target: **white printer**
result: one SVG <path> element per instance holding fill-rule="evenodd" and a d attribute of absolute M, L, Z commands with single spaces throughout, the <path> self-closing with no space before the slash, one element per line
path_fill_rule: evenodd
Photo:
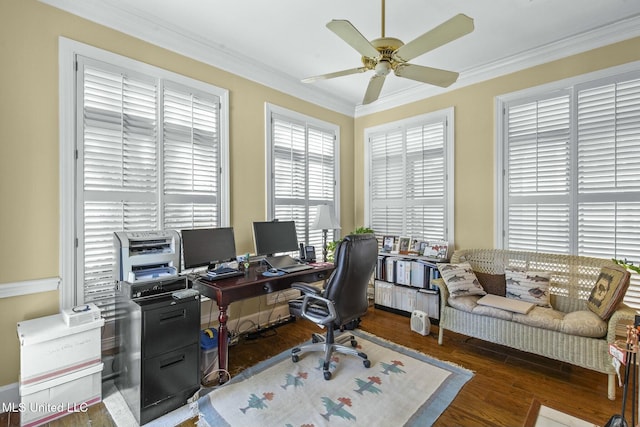
<path fill-rule="evenodd" d="M 114 232 L 114 246 L 116 250 L 116 259 L 114 276 L 117 281 L 125 281 L 132 283 L 171 278 L 177 276 L 180 270 L 181 242 L 179 233 L 173 229 L 158 231 L 130 232 Z"/>

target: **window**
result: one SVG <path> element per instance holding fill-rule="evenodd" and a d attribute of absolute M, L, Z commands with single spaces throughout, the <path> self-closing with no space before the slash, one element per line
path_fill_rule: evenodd
<path fill-rule="evenodd" d="M 327 204 L 334 210 L 339 222 L 338 166 L 339 140 L 339 130 L 338 126 L 324 122 L 271 105 L 267 105 L 267 121 L 270 125 L 267 138 L 268 219 L 295 220 L 299 241 L 316 247 L 316 256 L 319 260 L 322 246 L 322 231 L 311 229 L 318 205 Z M 330 229 L 328 240 L 336 239 Z"/>
<path fill-rule="evenodd" d="M 404 236 L 425 240 L 431 239 L 453 241 L 453 149 L 452 145 L 453 110 L 449 109 L 366 130 L 365 135 L 368 173 L 367 222 L 378 236 L 389 235 Z"/>
<path fill-rule="evenodd" d="M 228 196 L 226 122 L 226 92 L 215 87 L 80 44 L 60 41 L 65 61 L 72 61 L 75 77 L 69 77 L 69 62 L 65 62 L 63 78 L 72 78 L 76 85 L 64 84 L 60 93 L 72 100 L 63 111 L 63 127 L 75 127 L 75 137 L 63 136 L 61 151 L 62 217 L 68 209 L 72 214 L 71 224 L 61 226 L 61 251 L 70 255 L 70 260 L 61 258 L 63 282 L 61 305 L 66 306 L 92 302 L 99 306 L 108 321 L 114 316 L 114 232 L 207 227 L 216 227 L 228 223 Z"/>
<path fill-rule="evenodd" d="M 530 91 L 536 93 L 507 97 L 500 105 L 503 109 L 501 170 L 505 171 L 502 178 L 503 222 L 500 242 L 505 248 L 621 259 L 625 258 L 637 265 L 640 258 L 640 71 L 602 77 L 584 78 L 560 88 L 546 88 Z M 625 301 L 640 308 L 640 282 L 635 274 Z"/>

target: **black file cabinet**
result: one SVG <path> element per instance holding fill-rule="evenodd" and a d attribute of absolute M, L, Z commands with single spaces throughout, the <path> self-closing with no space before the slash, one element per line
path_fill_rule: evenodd
<path fill-rule="evenodd" d="M 169 294 L 146 299 L 122 301 L 116 304 L 119 312 L 125 311 L 118 322 L 118 331 L 120 338 L 120 351 L 117 358 L 119 374 L 115 382 L 139 424 L 144 424 L 183 405 L 200 388 L 199 347 L 200 307 L 199 296 L 180 300 L 176 300 Z"/>

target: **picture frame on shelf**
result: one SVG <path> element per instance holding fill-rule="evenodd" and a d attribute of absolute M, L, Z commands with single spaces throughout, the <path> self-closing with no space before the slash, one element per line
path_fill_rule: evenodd
<path fill-rule="evenodd" d="M 420 255 L 423 253 L 424 249 L 422 245 L 423 242 L 416 238 L 412 238 L 410 244 L 409 250 L 408 253 L 412 255 Z"/>
<path fill-rule="evenodd" d="M 390 253 L 393 251 L 397 241 L 397 236 L 383 236 L 382 245 L 382 252 L 386 252 Z"/>
<path fill-rule="evenodd" d="M 401 254 L 408 254 L 409 252 L 411 240 L 411 237 L 401 236 L 398 241 L 398 252 Z"/>
<path fill-rule="evenodd" d="M 435 259 L 440 260 L 448 259 L 448 242 L 443 240 L 430 240 L 426 242 L 424 250 L 422 254 L 423 256 Z"/>

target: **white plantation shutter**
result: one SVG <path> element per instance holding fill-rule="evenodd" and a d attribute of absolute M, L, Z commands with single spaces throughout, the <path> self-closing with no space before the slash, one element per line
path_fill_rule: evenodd
<path fill-rule="evenodd" d="M 570 94 L 563 94 L 552 98 L 512 105 L 508 109 L 507 149 L 506 147 L 507 168 L 505 187 L 506 191 L 507 209 L 505 217 L 508 225 L 506 232 L 507 245 L 511 249 L 530 250 L 557 253 L 568 253 L 570 248 L 569 234 L 571 225 L 568 220 L 570 187 Z"/>
<path fill-rule="evenodd" d="M 539 96 L 537 101 L 509 102 L 506 107 L 506 173 L 503 187 L 505 191 L 505 246 L 512 249 L 534 250 L 547 252 L 568 253 L 605 258 L 626 259 L 640 265 L 640 73 L 630 73 L 601 80 L 585 82 L 566 89 L 561 95 Z M 640 309 L 640 278 L 633 273 L 631 286 L 624 300 L 629 304 Z"/>
<path fill-rule="evenodd" d="M 416 239 L 435 239 L 448 240 L 447 225 L 447 165 L 446 161 L 447 121 L 443 116 L 420 123 L 407 124 L 400 127 L 369 134 L 370 172 L 370 216 L 371 228 L 380 236 L 385 235 L 410 236 Z"/>
<path fill-rule="evenodd" d="M 219 114 L 219 101 L 217 96 L 198 92 L 191 89 L 168 83 L 164 87 L 163 107 L 164 193 L 164 228 L 176 230 L 219 226 L 220 208 L 218 197 L 220 193 Z"/>
<path fill-rule="evenodd" d="M 78 205 L 78 276 L 77 302 L 95 302 L 109 321 L 114 317 L 114 232 L 188 228 L 219 225 L 219 206 L 219 101 L 216 96 L 193 90 L 156 77 L 121 69 L 89 58 L 78 57 Z"/>
<path fill-rule="evenodd" d="M 592 256 L 630 260 L 640 265 L 640 78 L 635 78 L 577 88 L 577 136 L 578 140 L 577 167 L 578 204 L 577 208 L 578 224 L 577 244 L 579 253 Z M 632 277 L 632 284 L 625 298 L 626 302 L 640 309 L 640 277 L 636 273 Z"/>
<path fill-rule="evenodd" d="M 324 127 L 314 121 L 313 123 L 295 114 L 272 112 L 270 116 L 271 126 L 271 135 L 270 139 L 272 182 L 270 189 L 273 209 L 271 219 L 294 220 L 299 241 L 315 246 L 318 258 L 322 245 L 322 231 L 310 229 L 318 205 L 327 204 L 336 209 L 337 156 L 337 140 L 336 131 L 329 125 Z M 334 239 L 330 232 L 329 240 Z M 340 214 L 336 212 L 336 219 Z"/>

